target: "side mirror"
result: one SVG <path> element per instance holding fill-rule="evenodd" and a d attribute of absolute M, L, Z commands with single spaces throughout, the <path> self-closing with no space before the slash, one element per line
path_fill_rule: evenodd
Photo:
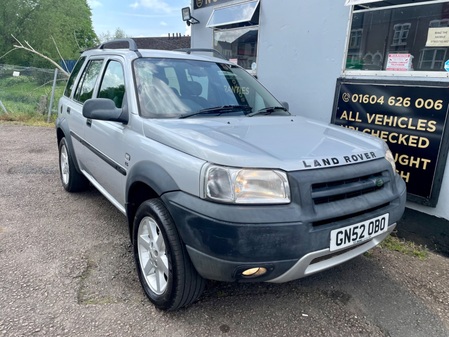
<path fill-rule="evenodd" d="M 289 103 L 287 102 L 281 102 L 282 106 L 288 111 L 289 111 Z"/>
<path fill-rule="evenodd" d="M 111 121 L 120 122 L 124 124 L 128 124 L 128 114 L 126 110 L 126 105 L 124 105 L 124 108 L 117 108 L 113 100 L 105 98 L 92 98 L 94 99 L 89 99 L 84 103 L 82 111 L 84 117 L 89 119 Z"/>

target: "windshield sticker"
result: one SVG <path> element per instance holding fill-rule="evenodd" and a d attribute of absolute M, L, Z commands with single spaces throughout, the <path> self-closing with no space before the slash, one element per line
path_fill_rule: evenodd
<path fill-rule="evenodd" d="M 230 93 L 241 95 L 248 95 L 250 90 L 249 87 L 241 87 L 237 85 L 233 85 L 232 87 L 228 85 L 226 85 L 225 87 L 224 85 L 225 92 Z"/>

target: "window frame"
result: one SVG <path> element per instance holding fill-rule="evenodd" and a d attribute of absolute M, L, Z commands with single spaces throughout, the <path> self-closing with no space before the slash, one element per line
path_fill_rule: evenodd
<path fill-rule="evenodd" d="M 431 68 L 435 67 L 435 63 L 443 62 L 441 63 L 444 64 L 444 63 L 447 58 L 447 53 L 448 55 L 446 48 L 431 48 L 433 49 L 428 48 L 424 48 L 422 49 L 421 49 L 418 61 L 421 67 L 423 63 L 427 62 L 431 62 Z M 440 61 L 436 58 L 438 52 L 444 50 L 444 54 L 443 59 L 444 60 Z M 433 53 L 433 55 L 432 59 L 424 59 L 424 54 L 426 53 L 429 52 Z"/>
<path fill-rule="evenodd" d="M 228 26 L 245 22 L 250 22 L 252 19 L 260 4 L 260 0 L 251 0 L 251 1 L 221 6 L 214 8 L 210 16 L 206 25 L 207 28 L 222 28 Z M 233 18 L 229 20 L 220 22 L 214 23 L 215 16 L 222 11 L 238 9 L 239 6 L 249 6 L 250 4 L 254 4 L 254 8 L 249 12 L 248 12 L 246 17 L 238 18 Z"/>
<path fill-rule="evenodd" d="M 376 70 L 360 70 L 346 69 L 347 56 L 351 54 L 349 46 L 351 35 L 351 31 L 354 13 L 360 13 L 378 11 L 388 9 L 394 9 L 406 7 L 413 7 L 430 5 L 444 3 L 449 3 L 449 0 L 423 0 L 423 2 L 402 4 L 397 5 L 373 7 L 368 7 L 360 9 L 354 9 L 355 5 L 350 7 L 350 18 L 347 29 L 346 36 L 345 50 L 342 62 L 341 73 L 343 77 L 359 76 L 368 77 L 409 77 L 442 78 L 449 78 L 449 72 L 445 71 L 444 69 L 440 71 L 398 71 Z"/>
<path fill-rule="evenodd" d="M 411 26 L 411 23 L 399 23 L 401 24 L 396 24 L 393 26 L 394 32 L 392 40 L 391 46 L 405 46 L 407 45 L 407 41 Z"/>

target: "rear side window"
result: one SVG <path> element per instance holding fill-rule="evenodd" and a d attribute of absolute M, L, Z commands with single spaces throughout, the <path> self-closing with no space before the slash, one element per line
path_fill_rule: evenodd
<path fill-rule="evenodd" d="M 124 77 L 123 68 L 120 62 L 116 61 L 110 61 L 107 65 L 100 87 L 98 95 L 99 98 L 108 98 L 114 101 L 116 107 L 121 109 L 125 92 L 125 84 Z"/>
<path fill-rule="evenodd" d="M 84 63 L 85 59 L 85 57 L 81 57 L 77 62 L 75 66 L 72 71 L 66 86 L 64 93 L 65 96 L 70 97 L 73 90 L 74 83 L 77 76 Z"/>
<path fill-rule="evenodd" d="M 84 103 L 88 99 L 92 98 L 93 93 L 97 79 L 100 73 L 101 67 L 102 69 L 103 60 L 91 60 L 84 71 L 81 76 L 82 76 L 74 95 L 74 99 L 80 103 Z"/>

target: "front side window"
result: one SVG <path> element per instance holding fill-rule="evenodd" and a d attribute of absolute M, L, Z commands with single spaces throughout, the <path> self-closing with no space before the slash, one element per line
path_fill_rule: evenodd
<path fill-rule="evenodd" d="M 99 98 L 108 98 L 114 101 L 117 108 L 121 108 L 125 92 L 125 84 L 124 77 L 123 68 L 121 63 L 117 61 L 110 61 L 107 65 L 100 87 L 98 95 Z"/>
<path fill-rule="evenodd" d="M 444 71 L 443 66 L 449 51 L 449 20 L 447 16 L 449 9 L 449 1 L 444 2 L 440 1 L 424 0 L 417 2 L 398 0 L 393 3 L 386 1 L 380 1 L 367 4 L 363 6 L 354 6 L 350 32 L 347 45 L 346 71 L 358 70 L 377 71 L 404 71 L 409 73 L 419 71 Z"/>
<path fill-rule="evenodd" d="M 89 63 L 81 76 L 81 79 L 76 90 L 74 95 L 74 99 L 81 103 L 83 103 L 88 99 L 92 98 L 93 93 L 97 79 L 100 73 L 103 62 L 103 60 L 93 60 L 89 62 Z"/>
<path fill-rule="evenodd" d="M 134 61 L 134 68 L 139 106 L 141 116 L 148 118 L 181 118 L 189 116 L 202 117 L 206 116 L 253 115 L 283 115 L 288 114 L 278 101 L 252 76 L 240 67 L 227 64 L 192 60 L 141 58 Z"/>

